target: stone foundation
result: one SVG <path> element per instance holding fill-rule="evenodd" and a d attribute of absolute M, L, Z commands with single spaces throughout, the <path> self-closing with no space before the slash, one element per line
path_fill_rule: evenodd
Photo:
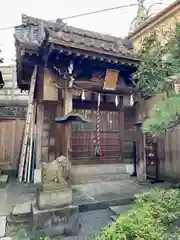
<path fill-rule="evenodd" d="M 52 209 L 40 210 L 37 209 L 35 205 L 32 207 L 33 217 L 33 234 L 37 236 L 37 233 L 40 233 L 41 238 L 43 234 L 47 236 L 47 235 L 51 237 L 62 236 L 74 236 L 78 235 L 79 227 L 79 211 L 78 206 L 68 206 L 68 207 Z"/>
<path fill-rule="evenodd" d="M 36 205 L 38 209 L 42 210 L 55 208 L 64 207 L 72 204 L 72 189 L 70 188 L 66 188 L 68 189 L 51 190 L 47 191 L 42 191 L 39 189 L 37 190 Z"/>

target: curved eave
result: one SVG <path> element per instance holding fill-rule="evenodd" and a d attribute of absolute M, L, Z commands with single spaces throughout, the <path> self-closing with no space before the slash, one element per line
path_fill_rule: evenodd
<path fill-rule="evenodd" d="M 29 51 L 36 51 L 38 52 L 40 50 L 41 46 L 40 44 L 35 43 L 19 38 L 16 37 L 15 40 L 15 46 L 17 50 L 18 48 L 21 49 Z"/>
<path fill-rule="evenodd" d="M 71 48 L 77 50 L 75 51 L 80 50 L 85 51 L 91 53 L 95 55 L 102 55 L 106 57 L 118 58 L 120 60 L 128 62 L 134 62 L 132 63 L 137 64 L 141 61 L 139 59 L 135 57 L 127 56 L 117 53 L 105 51 L 100 50 L 96 50 L 89 47 L 85 47 L 80 45 L 78 45 L 71 43 L 65 43 L 61 41 L 55 41 L 50 39 L 50 40 L 47 41 L 52 44 L 55 44 L 55 46 L 62 46 Z"/>

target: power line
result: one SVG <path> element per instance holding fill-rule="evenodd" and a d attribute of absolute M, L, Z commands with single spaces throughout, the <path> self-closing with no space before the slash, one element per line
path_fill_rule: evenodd
<path fill-rule="evenodd" d="M 75 18 L 80 17 L 91 15 L 100 13 L 105 12 L 106 12 L 119 9 L 131 7 L 136 6 L 138 6 L 138 4 L 131 4 L 127 5 L 123 5 L 115 7 L 103 9 L 91 12 L 88 12 L 80 14 L 70 16 L 61 18 L 61 20 L 66 20 Z M 22 25 L 17 25 L 19 26 L 13 26 L 2 28 L 0 28 L 0 31 L 11 29 L 16 27 L 20 27 Z M 52 20 L 55 21 L 57 20 Z"/>
<path fill-rule="evenodd" d="M 84 13 L 70 16 L 61 18 L 61 20 L 67 20 L 80 17 L 96 14 L 110 11 L 126 8 L 131 7 L 138 6 L 137 2 L 136 4 L 131 4 L 118 6 L 110 8 L 103 9 L 95 11 L 89 12 Z M 14 27 L 19 27 L 22 25 L 16 25 L 18 26 L 13 26 L 2 28 L 0 28 L 0 31 L 11 29 L 16 28 Z M 160 3 L 154 3 L 155 5 L 158 4 L 163 4 L 163 2 L 158 2 Z M 57 20 L 52 20 L 52 22 L 55 21 Z"/>
<path fill-rule="evenodd" d="M 62 18 L 62 20 L 66 20 L 70 19 L 84 16 L 91 15 L 104 12 L 115 10 L 123 8 L 131 7 L 139 5 L 137 4 L 130 4 L 128 5 L 123 5 L 115 7 L 104 9 L 91 12 L 84 13 L 80 14 L 67 17 Z"/>

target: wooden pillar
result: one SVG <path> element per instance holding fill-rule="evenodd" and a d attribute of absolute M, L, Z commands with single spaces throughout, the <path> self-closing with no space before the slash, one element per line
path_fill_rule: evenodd
<path fill-rule="evenodd" d="M 56 124 L 56 158 L 63 154 L 63 137 L 62 139 L 63 133 L 63 125 L 61 124 Z M 56 108 L 56 117 L 62 117 L 63 115 L 63 108 L 62 95 L 60 89 L 58 91 L 58 100 Z"/>
<path fill-rule="evenodd" d="M 146 142 L 145 135 L 142 131 L 141 126 L 140 124 L 137 128 L 138 141 L 138 145 L 139 157 L 137 167 L 137 178 L 139 182 L 147 181 L 146 180 L 147 176 L 146 171 L 146 153 L 145 148 Z M 144 100 L 140 100 L 139 105 L 138 113 L 139 117 L 139 119 L 138 117 L 139 122 L 143 120 L 144 102 Z"/>
<path fill-rule="evenodd" d="M 43 127 L 43 113 L 44 108 L 43 104 L 39 103 L 37 103 L 36 120 L 36 169 L 40 169 L 41 165 L 42 151 L 42 143 Z"/>
<path fill-rule="evenodd" d="M 121 159 L 122 164 L 124 161 L 124 114 L 123 101 L 123 97 L 120 97 L 120 149 L 121 157 L 120 155 Z"/>
<path fill-rule="evenodd" d="M 146 161 L 145 146 L 145 134 L 143 133 L 141 133 L 140 140 L 139 149 L 140 147 L 139 151 L 140 149 L 140 156 L 139 161 L 137 167 L 137 178 L 139 182 L 147 181 L 146 180 Z"/>
<path fill-rule="evenodd" d="M 71 124 L 67 124 L 64 126 L 65 128 L 64 141 L 65 145 L 64 154 L 71 162 L 71 155 L 70 157 L 71 149 Z M 64 114 L 67 114 L 72 111 L 72 89 L 68 88 L 68 83 L 66 80 L 65 84 L 64 93 Z"/>
<path fill-rule="evenodd" d="M 68 83 L 66 80 L 65 84 L 64 95 L 64 114 L 67 114 L 72 111 L 72 89 L 68 88 Z"/>

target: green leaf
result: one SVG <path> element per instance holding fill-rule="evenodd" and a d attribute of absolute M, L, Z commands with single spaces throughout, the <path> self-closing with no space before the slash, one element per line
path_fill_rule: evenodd
<path fill-rule="evenodd" d="M 139 56 L 141 61 L 139 66 L 133 77 L 142 91 L 149 95 L 149 94 L 154 95 L 163 92 L 167 92 L 168 97 L 166 101 L 162 102 L 157 105 L 157 111 L 155 111 L 154 115 L 145 121 L 143 125 L 143 130 L 152 134 L 157 135 L 164 131 L 178 121 L 180 117 L 179 109 L 180 103 L 180 96 L 172 96 L 174 91 L 174 83 L 166 80 L 168 77 L 180 74 L 180 23 L 177 23 L 175 32 L 170 33 L 168 42 L 163 46 L 161 44 L 158 40 L 157 34 L 156 32 L 152 33 L 147 37 L 143 40 L 141 48 L 139 52 Z"/>

